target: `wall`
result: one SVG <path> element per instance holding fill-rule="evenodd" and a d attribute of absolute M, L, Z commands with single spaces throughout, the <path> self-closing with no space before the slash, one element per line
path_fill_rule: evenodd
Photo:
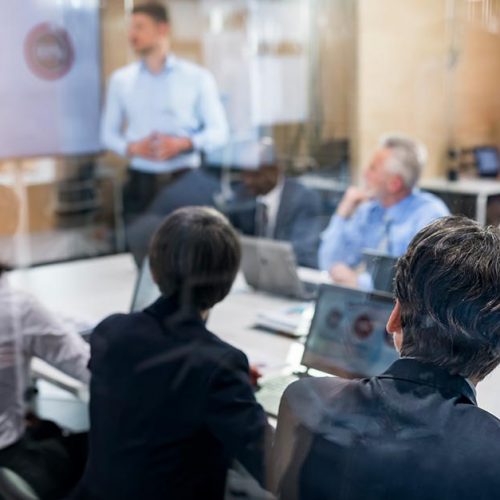
<path fill-rule="evenodd" d="M 429 150 L 429 163 L 424 176 L 429 177 L 446 174 L 446 150 L 453 145 L 461 147 L 484 143 L 500 143 L 500 39 L 499 34 L 500 2 L 496 0 L 470 2 L 464 0 L 357 0 L 356 107 L 353 111 L 353 153 L 356 165 L 366 164 L 379 136 L 390 131 L 400 131 L 417 137 L 426 144 Z"/>

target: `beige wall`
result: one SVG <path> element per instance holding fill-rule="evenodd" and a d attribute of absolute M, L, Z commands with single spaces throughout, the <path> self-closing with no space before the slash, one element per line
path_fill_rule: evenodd
<path fill-rule="evenodd" d="M 356 97 L 353 115 L 354 131 L 352 136 L 355 165 L 365 165 L 380 134 L 391 131 L 399 131 L 415 136 L 424 142 L 429 150 L 429 163 L 425 174 L 428 178 L 446 173 L 446 151 L 451 146 L 464 147 L 485 143 L 500 143 L 500 0 L 489 1 L 490 9 L 486 14 L 482 8 L 480 18 L 468 8 L 466 0 L 456 0 L 454 17 L 449 9 L 453 2 L 440 0 L 357 0 L 357 15 Z M 456 49 L 456 64 L 450 64 L 452 48 Z"/>
<path fill-rule="evenodd" d="M 446 118 L 447 101 L 445 92 L 446 74 L 445 68 L 446 44 L 445 0 L 358 0 L 357 24 L 357 91 L 354 121 L 354 157 L 357 165 L 365 165 L 379 137 L 384 132 L 397 131 L 416 136 L 428 146 L 430 155 L 427 175 L 437 174 L 440 170 L 447 141 Z"/>

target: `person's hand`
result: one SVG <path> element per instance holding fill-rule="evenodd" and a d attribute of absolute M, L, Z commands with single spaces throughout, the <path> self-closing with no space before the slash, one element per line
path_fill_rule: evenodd
<path fill-rule="evenodd" d="M 342 199 L 337 209 L 336 214 L 344 218 L 349 218 L 354 212 L 360 204 L 369 199 L 369 195 L 367 191 L 354 186 L 350 186 L 347 190 Z"/>
<path fill-rule="evenodd" d="M 258 380 L 262 377 L 262 373 L 259 370 L 256 365 L 250 365 L 249 370 L 250 377 L 251 383 L 253 387 L 258 388 Z"/>
<path fill-rule="evenodd" d="M 136 156 L 145 158 L 150 159 L 154 159 L 154 152 L 153 145 L 151 136 L 141 140 L 129 143 L 127 147 L 127 156 Z"/>
<path fill-rule="evenodd" d="M 171 158 L 173 158 L 184 152 L 192 149 L 193 145 L 191 139 L 184 137 L 177 137 L 160 134 L 153 134 L 152 139 L 153 151 L 154 159 L 158 161 L 165 161 Z"/>
<path fill-rule="evenodd" d="M 337 263 L 332 266 L 329 272 L 332 279 L 336 284 L 347 286 L 353 288 L 357 288 L 358 284 L 358 274 L 352 269 L 346 265 L 341 263 Z"/>

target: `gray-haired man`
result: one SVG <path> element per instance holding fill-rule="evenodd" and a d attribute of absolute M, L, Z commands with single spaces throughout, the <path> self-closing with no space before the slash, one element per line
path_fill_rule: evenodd
<path fill-rule="evenodd" d="M 383 253 L 398 257 L 404 253 L 412 237 L 422 228 L 435 219 L 447 215 L 449 211 L 443 202 L 431 194 L 419 192 L 416 186 L 426 161 L 426 151 L 424 146 L 404 135 L 393 135 L 382 138 L 369 164 L 364 171 L 364 187 L 349 187 L 322 237 L 319 253 L 319 268 L 329 271 L 333 280 L 337 283 L 349 286 L 368 287 L 367 275 L 357 273 L 356 269 L 362 261 L 362 251 L 366 249 L 378 250 Z"/>

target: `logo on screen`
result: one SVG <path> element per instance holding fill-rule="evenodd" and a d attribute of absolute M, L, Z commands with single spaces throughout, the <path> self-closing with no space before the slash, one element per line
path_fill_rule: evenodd
<path fill-rule="evenodd" d="M 70 36 L 65 29 L 55 25 L 47 23 L 43 23 L 34 27 L 28 34 L 25 41 L 25 55 L 27 63 L 31 71 L 38 77 L 47 80 L 56 80 L 65 76 L 70 70 L 74 61 L 74 51 Z"/>

